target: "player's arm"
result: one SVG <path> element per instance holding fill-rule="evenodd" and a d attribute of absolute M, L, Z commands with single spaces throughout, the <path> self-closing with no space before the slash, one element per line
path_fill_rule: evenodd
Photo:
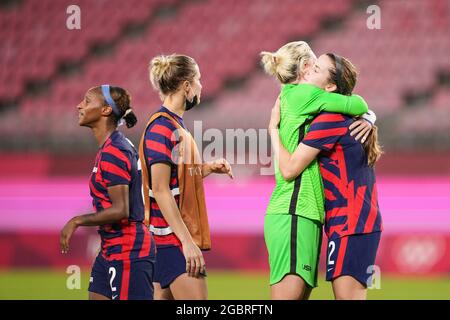
<path fill-rule="evenodd" d="M 278 161 L 279 168 L 282 175 L 285 180 L 291 180 L 298 176 L 317 156 L 320 152 L 320 150 L 306 145 L 302 143 L 300 143 L 292 155 L 283 145 L 279 136 L 278 126 L 280 119 L 280 102 L 278 98 L 273 108 L 269 125 L 269 132 L 272 142 L 273 154 Z"/>
<path fill-rule="evenodd" d="M 205 263 L 203 256 L 200 250 L 193 240 L 189 231 L 184 222 L 174 197 L 169 187 L 169 185 L 171 174 L 171 168 L 169 164 L 165 163 L 156 163 L 151 166 L 152 192 L 165 219 L 182 244 L 183 253 L 186 259 L 186 270 L 190 276 L 198 277 L 200 272 L 204 271 Z"/>
<path fill-rule="evenodd" d="M 358 116 L 368 112 L 368 105 L 362 97 L 358 95 L 354 95 L 348 96 L 335 93 L 327 92 L 323 92 L 319 97 L 317 102 L 320 104 L 319 112 L 328 112 L 341 113 L 353 116 Z"/>
<path fill-rule="evenodd" d="M 310 104 L 309 108 L 311 108 L 310 113 L 325 112 L 341 113 L 353 116 L 363 116 L 350 126 L 351 134 L 358 141 L 362 143 L 366 140 L 372 129 L 376 118 L 375 113 L 367 108 L 368 106 L 365 100 L 359 95 L 354 95 L 348 96 L 324 91 L 318 96 L 317 100 Z"/>
<path fill-rule="evenodd" d="M 364 143 L 371 131 L 376 120 L 376 116 L 374 112 L 368 109 L 368 105 L 362 97 L 358 95 L 347 96 L 334 93 L 325 92 L 321 97 L 322 103 L 323 103 L 321 111 L 333 112 L 346 114 L 354 116 L 362 116 L 354 122 L 349 128 L 351 131 L 350 135 L 355 137 L 356 140 Z"/>
<path fill-rule="evenodd" d="M 183 253 L 186 259 L 186 270 L 190 276 L 198 276 L 199 272 L 204 270 L 205 263 L 201 251 L 194 242 L 183 220 L 175 199 L 170 189 L 171 167 L 177 165 L 172 157 L 176 144 L 182 141 L 182 136 L 179 136 L 179 140 L 174 139 L 174 134 L 177 130 L 171 121 L 162 117 L 155 120 L 146 133 L 146 149 L 147 165 L 149 169 L 151 180 L 152 192 L 165 219 L 182 244 Z"/>
<path fill-rule="evenodd" d="M 349 126 L 350 134 L 350 135 L 355 137 L 355 140 L 359 141 L 362 143 L 364 143 L 371 132 L 375 123 L 377 118 L 375 113 L 371 110 L 368 111 L 368 112 L 364 114 L 360 117 L 357 117 L 353 123 Z"/>
<path fill-rule="evenodd" d="M 110 207 L 104 210 L 100 213 L 93 213 L 76 216 L 69 220 L 63 228 L 60 235 L 60 244 L 62 249 L 62 253 L 68 253 L 70 238 L 79 226 L 98 226 L 118 222 L 129 217 L 129 185 L 115 185 L 107 188 L 112 204 Z"/>
<path fill-rule="evenodd" d="M 99 213 L 94 213 L 77 216 L 73 218 L 76 225 L 79 226 L 98 226 L 106 224 L 116 223 L 120 221 L 129 217 L 129 185 L 116 185 L 107 188 L 109 197 L 110 197 L 112 204 L 110 207 L 104 210 Z"/>
<path fill-rule="evenodd" d="M 164 217 L 178 238 L 183 244 L 193 240 L 192 238 L 183 220 L 182 220 L 180 212 L 174 197 L 169 187 L 169 184 L 171 172 L 171 166 L 165 163 L 156 163 L 151 166 L 152 192 Z"/>
<path fill-rule="evenodd" d="M 321 112 L 326 112 L 341 113 L 356 116 L 363 115 L 363 119 L 355 121 L 350 128 L 352 137 L 354 135 L 356 140 L 362 143 L 366 140 L 372 129 L 373 123 L 365 115 L 368 113 L 368 108 L 367 104 L 363 98 L 357 95 L 348 96 L 335 93 L 327 92 L 317 87 L 313 87 L 313 92 L 307 91 L 308 87 L 302 86 L 300 84 L 295 92 L 295 94 L 285 98 L 290 100 L 287 104 L 298 105 L 300 100 L 301 101 L 305 100 L 305 96 L 309 96 L 313 97 L 311 103 L 305 104 L 305 107 L 301 109 L 303 115 L 315 115 Z"/>
<path fill-rule="evenodd" d="M 202 164 L 202 177 L 204 178 L 211 174 L 211 173 L 226 174 L 232 179 L 234 178 L 231 166 L 226 159 L 222 158 L 216 160 Z"/>
<path fill-rule="evenodd" d="M 270 134 L 275 157 L 277 157 L 278 161 L 279 169 L 284 179 L 288 181 L 292 180 L 305 170 L 306 167 L 317 157 L 320 152 L 320 150 L 306 145 L 302 143 L 300 143 L 292 155 L 289 153 L 282 144 L 279 136 L 277 128 L 270 128 Z"/>

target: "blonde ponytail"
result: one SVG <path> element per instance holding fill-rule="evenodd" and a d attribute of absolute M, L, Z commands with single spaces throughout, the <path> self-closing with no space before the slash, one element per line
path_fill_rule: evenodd
<path fill-rule="evenodd" d="M 184 81 L 192 81 L 196 74 L 197 70 L 197 64 L 194 59 L 185 55 L 171 54 L 173 55 L 162 55 L 154 57 L 151 61 L 149 67 L 149 75 L 150 81 L 154 89 L 160 92 L 160 94 L 165 95 L 176 91 L 183 80 Z"/>
<path fill-rule="evenodd" d="M 274 53 L 265 51 L 261 52 L 261 62 L 266 73 L 273 76 L 276 76 L 279 81 L 284 84 L 294 82 L 303 71 L 303 65 L 315 56 L 308 44 L 303 41 L 297 41 L 295 42 L 291 42 L 283 46 Z"/>
<path fill-rule="evenodd" d="M 278 59 L 275 53 L 264 51 L 260 53 L 261 57 L 261 61 L 264 69 L 266 73 L 270 75 L 275 76 L 277 75 L 277 68 L 280 61 L 279 57 Z"/>
<path fill-rule="evenodd" d="M 161 55 L 156 57 L 155 57 L 151 60 L 150 65 L 150 80 L 152 84 L 152 86 L 157 90 L 161 89 L 160 88 L 159 83 L 168 70 L 170 66 L 171 62 L 170 56 Z"/>

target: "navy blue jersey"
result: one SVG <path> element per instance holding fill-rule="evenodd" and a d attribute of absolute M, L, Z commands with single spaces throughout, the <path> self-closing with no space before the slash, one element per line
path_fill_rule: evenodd
<path fill-rule="evenodd" d="M 142 195 L 142 184 L 141 171 L 138 153 L 128 139 L 119 131 L 114 131 L 99 150 L 96 157 L 95 165 L 90 178 L 90 188 L 94 209 L 99 215 L 104 210 L 112 206 L 112 202 L 108 193 L 108 187 L 119 185 L 129 185 L 129 217 L 119 222 L 100 226 L 98 231 L 101 237 L 102 243 L 102 251 L 105 258 L 112 260 L 116 259 L 120 260 L 144 257 L 149 255 L 152 240 L 149 232 L 143 223 L 144 217 L 144 205 Z"/>
<path fill-rule="evenodd" d="M 321 113 L 314 119 L 307 134 L 302 142 L 307 145 L 321 150 L 319 157 L 319 163 L 325 191 L 325 207 L 326 211 L 325 226 L 325 231 L 328 237 L 332 239 L 354 234 L 370 233 L 382 230 L 382 220 L 378 204 L 375 174 L 373 168 L 368 166 L 368 159 L 362 144 L 350 136 L 349 126 L 353 121 L 352 117 L 340 114 L 330 113 Z"/>
<path fill-rule="evenodd" d="M 171 166 L 171 175 L 169 183 L 169 187 L 177 204 L 179 204 L 179 194 L 178 171 L 176 160 L 176 148 L 179 142 L 176 125 L 170 120 L 162 116 L 160 116 L 149 125 L 145 134 L 145 141 L 144 154 L 147 162 L 149 177 L 149 182 L 151 186 L 151 166 L 156 163 L 165 163 Z M 169 226 L 162 213 L 158 204 L 152 196 L 150 199 L 151 206 L 150 217 L 150 228 L 155 231 L 160 230 L 168 230 Z M 173 232 L 169 231 L 164 234 L 153 233 L 157 247 L 181 246 L 181 243 L 176 235 Z M 169 114 L 177 121 L 179 125 L 185 128 L 182 118 L 164 107 L 162 107 L 156 112 L 164 112 Z"/>

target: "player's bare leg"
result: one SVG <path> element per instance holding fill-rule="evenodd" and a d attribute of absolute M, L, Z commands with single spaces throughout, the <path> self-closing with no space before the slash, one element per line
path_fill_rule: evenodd
<path fill-rule="evenodd" d="M 334 295 L 336 300 L 366 300 L 367 296 L 367 289 L 358 281 L 354 278 L 350 276 L 342 276 L 333 280 L 332 284 Z"/>
<path fill-rule="evenodd" d="M 153 283 L 154 289 L 154 300 L 174 300 L 174 298 L 171 292 L 170 288 L 161 288 L 160 284 L 155 282 Z"/>
<path fill-rule="evenodd" d="M 89 300 L 111 300 L 111 299 L 103 295 L 97 293 L 91 292 L 89 292 Z"/>
<path fill-rule="evenodd" d="M 288 274 L 281 281 L 271 286 L 271 296 L 272 300 L 301 300 L 309 298 L 310 290 L 307 293 L 308 288 L 304 280 L 300 276 L 292 274 Z"/>
<path fill-rule="evenodd" d="M 173 295 L 176 300 L 207 300 L 207 286 L 205 277 L 201 277 L 197 278 L 188 276 L 188 274 L 184 273 L 175 279 L 170 286 L 170 289 Z"/>

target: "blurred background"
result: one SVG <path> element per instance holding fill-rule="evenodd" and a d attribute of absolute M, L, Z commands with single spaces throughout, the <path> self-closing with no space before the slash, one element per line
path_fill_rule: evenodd
<path fill-rule="evenodd" d="M 161 106 L 158 94 L 152 90 L 148 77 L 148 63 L 154 55 L 180 53 L 195 57 L 201 69 L 203 89 L 201 105 L 185 114 L 186 123 L 192 130 L 194 121 L 202 121 L 203 130 L 214 128 L 225 134 L 226 129 L 266 129 L 271 108 L 280 88 L 276 81 L 263 73 L 258 60 L 260 51 L 274 51 L 287 42 L 305 39 L 317 54 L 335 52 L 350 59 L 360 71 L 355 93 L 362 95 L 377 114 L 380 138 L 386 152 L 377 166 L 379 201 L 385 228 L 377 259 L 381 272 L 380 289 L 369 290 L 369 299 L 450 299 L 450 0 L 316 0 L 312 2 L 305 0 L 70 0 L 1 0 L 0 8 L 0 299 L 85 299 L 91 263 L 98 246 L 98 236 L 93 228 L 79 229 L 71 242 L 71 253 L 60 255 L 59 232 L 66 221 L 74 215 L 90 212 L 91 207 L 87 180 L 92 167 L 97 147 L 89 129 L 78 127 L 76 106 L 88 88 L 105 83 L 122 86 L 131 92 L 133 107 L 140 121 L 134 129 L 121 128 L 136 145 L 149 115 Z M 275 178 L 259 173 L 264 163 L 234 165 L 235 181 L 229 181 L 225 176 L 207 178 L 205 182 L 213 245 L 213 251 L 206 253 L 210 297 L 214 299 L 269 299 L 267 254 L 263 236 L 263 219 Z M 82 270 L 81 290 L 69 290 L 66 286 L 68 265 L 79 265 Z M 319 288 L 313 292 L 312 299 L 332 299 L 332 291 L 322 272 Z M 378 5 L 381 15 L 381 29 L 369 29 L 367 23 L 373 12 L 367 12 L 369 5 Z M 80 8 L 80 29 L 71 30 L 66 27 L 72 13 L 66 11 L 71 4 Z M 256 152 L 266 152 L 264 148 L 252 148 L 248 145 L 246 156 L 250 158 Z M 325 260 L 325 247 L 322 248 L 321 266 Z M 204 148 L 212 141 L 203 141 Z"/>

